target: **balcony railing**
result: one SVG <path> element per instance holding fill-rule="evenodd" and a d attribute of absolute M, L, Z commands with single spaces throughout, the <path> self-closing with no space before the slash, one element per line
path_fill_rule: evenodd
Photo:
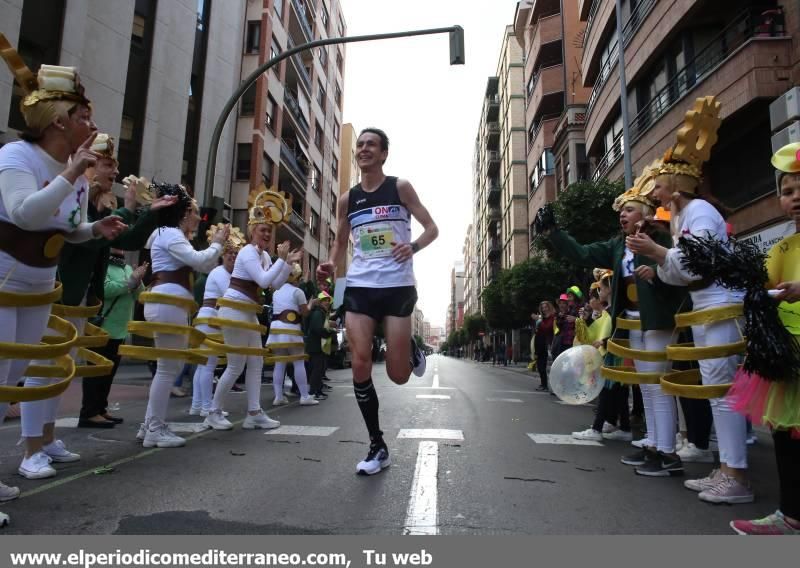
<path fill-rule="evenodd" d="M 299 0 L 291 0 L 297 12 L 298 16 L 298 20 L 309 42 L 313 40 L 313 32 L 310 24 L 308 20 L 307 9 L 304 3 Z"/>
<path fill-rule="evenodd" d="M 618 59 L 618 41 L 613 48 L 607 60 L 604 62 L 599 71 L 598 76 L 595 82 L 587 104 L 587 115 L 591 113 L 592 108 L 597 100 L 600 91 L 607 81 L 615 65 L 617 65 Z"/>
<path fill-rule="evenodd" d="M 645 133 L 656 121 L 686 96 L 688 92 L 726 60 L 729 56 L 754 37 L 784 37 L 783 27 L 765 28 L 761 15 L 762 9 L 750 8 L 739 14 L 730 24 L 690 61 L 642 108 L 631 122 L 630 129 L 631 143 L 633 143 Z"/>
<path fill-rule="evenodd" d="M 313 92 L 312 91 L 312 82 L 310 77 L 306 69 L 303 61 L 299 54 L 295 54 L 290 57 L 294 63 L 297 70 L 298 74 L 305 85 L 309 93 Z M 294 42 L 289 37 L 288 44 L 288 48 L 292 50 L 295 46 Z"/>
<path fill-rule="evenodd" d="M 285 141 L 282 141 L 281 148 L 281 159 L 288 167 L 290 171 L 302 181 L 302 187 L 305 188 L 305 182 L 308 176 L 308 169 L 306 165 L 302 164 L 301 160 L 305 162 L 305 158 L 296 155 L 295 153 Z"/>
<path fill-rule="evenodd" d="M 638 4 L 627 20 L 622 30 L 623 47 L 626 47 L 657 2 L 657 0 L 644 0 Z"/>
<path fill-rule="evenodd" d="M 488 254 L 489 258 L 495 258 L 500 255 L 501 249 L 500 244 L 498 239 L 492 239 L 488 244 Z"/>
<path fill-rule="evenodd" d="M 488 218 L 490 222 L 501 221 L 502 215 L 500 208 L 495 206 L 496 207 L 489 207 L 488 212 Z"/>
<path fill-rule="evenodd" d="M 624 153 L 623 136 L 621 135 L 616 139 L 615 139 L 611 147 L 601 159 L 596 168 L 591 178 L 594 181 L 604 178 L 609 169 L 622 157 Z"/>
<path fill-rule="evenodd" d="M 487 192 L 487 199 L 489 204 L 493 206 L 497 205 L 499 203 L 501 195 L 501 189 L 499 185 L 489 185 Z"/>
<path fill-rule="evenodd" d="M 500 155 L 499 151 L 487 151 L 487 167 L 490 172 L 496 171 L 500 165 Z"/>
<path fill-rule="evenodd" d="M 289 225 L 299 232 L 303 236 L 306 228 L 306 224 L 302 217 L 295 211 L 293 210 L 289 218 Z"/>
<path fill-rule="evenodd" d="M 584 38 L 588 37 L 590 33 L 593 23 L 594 25 L 595 18 L 602 0 L 593 0 L 592 3 L 587 20 L 586 30 L 584 36 Z"/>
<path fill-rule="evenodd" d="M 310 127 L 302 113 L 298 101 L 292 93 L 287 88 L 284 92 L 284 99 L 288 108 L 290 109 L 292 115 L 306 138 L 308 138 L 310 133 Z"/>

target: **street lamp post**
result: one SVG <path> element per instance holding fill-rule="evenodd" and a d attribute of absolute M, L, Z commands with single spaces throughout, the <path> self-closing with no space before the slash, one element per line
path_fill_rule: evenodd
<path fill-rule="evenodd" d="M 321 46 L 425 35 L 449 33 L 450 49 L 450 65 L 464 64 L 465 60 L 464 47 L 464 29 L 458 25 L 449 27 L 357 36 L 322 39 L 302 44 L 287 50 L 261 65 L 245 79 L 227 101 L 223 108 L 212 135 L 210 144 L 208 161 L 206 166 L 204 204 L 210 207 L 213 197 L 213 183 L 216 167 L 216 158 L 223 129 L 227 119 L 235 106 L 248 88 L 264 73 L 274 65 L 300 52 Z"/>
<path fill-rule="evenodd" d="M 625 67 L 624 44 L 622 36 L 622 21 L 621 0 L 616 0 L 616 25 L 619 75 L 620 85 L 620 100 L 623 131 L 623 156 L 625 187 L 626 189 L 632 187 L 633 183 L 632 172 L 632 165 L 630 151 L 629 124 L 627 86 L 626 82 Z"/>

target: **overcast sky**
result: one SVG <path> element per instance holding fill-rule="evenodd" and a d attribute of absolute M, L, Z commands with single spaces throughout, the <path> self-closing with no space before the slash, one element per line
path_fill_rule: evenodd
<path fill-rule="evenodd" d="M 353 44 L 346 47 L 346 60 L 343 119 L 353 124 L 356 131 L 369 125 L 385 129 L 390 139 L 390 151 L 384 172 L 410 180 L 439 227 L 441 233 L 435 242 L 415 257 L 415 273 L 418 281 L 419 307 L 432 325 L 444 326 L 450 295 L 450 272 L 456 262 L 461 260 L 467 226 L 471 222 L 472 164 L 475 138 L 481 113 L 487 77 L 495 75 L 505 25 L 512 25 L 517 1 L 511 0 L 341 0 L 349 36 L 460 25 L 465 29 L 466 65 L 450 67 L 448 34 Z M 421 233 L 421 227 L 414 223 L 414 238 Z"/>

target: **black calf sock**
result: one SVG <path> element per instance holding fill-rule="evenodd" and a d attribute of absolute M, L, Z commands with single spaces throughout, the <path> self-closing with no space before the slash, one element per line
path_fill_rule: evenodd
<path fill-rule="evenodd" d="M 354 381 L 354 388 L 355 396 L 365 422 L 372 443 L 383 443 L 382 434 L 379 425 L 379 403 L 378 396 L 371 378 L 361 384 Z"/>

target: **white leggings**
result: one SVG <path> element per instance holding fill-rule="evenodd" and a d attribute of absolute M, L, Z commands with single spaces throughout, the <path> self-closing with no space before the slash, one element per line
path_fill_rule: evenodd
<path fill-rule="evenodd" d="M 662 392 L 660 384 L 640 384 L 641 389 L 647 425 L 648 437 L 656 446 L 658 451 L 672 454 L 675 450 L 675 443 L 677 412 L 675 398 Z M 630 345 L 632 349 L 663 352 L 671 341 L 671 332 L 667 330 L 649 330 L 643 332 L 639 330 L 630 330 Z M 669 362 L 650 362 L 635 360 L 634 364 L 637 372 L 667 372 L 669 368 Z"/>
<path fill-rule="evenodd" d="M 263 366 L 263 356 L 249 355 L 242 355 L 230 353 L 227 356 L 227 366 L 218 383 L 212 404 L 212 410 L 224 410 L 224 399 L 237 379 L 246 368 L 245 381 L 245 386 L 247 393 L 248 411 L 255 412 L 261 409 L 260 397 L 261 391 L 261 381 Z M 226 327 L 222 327 L 225 345 L 244 347 L 262 347 L 260 333 L 256 331 Z M 219 318 L 254 323 L 258 323 L 256 315 L 227 307 L 220 307 L 219 312 Z"/>
<path fill-rule="evenodd" d="M 294 374 L 294 378 L 300 392 L 301 396 L 305 398 L 309 395 L 307 377 L 304 360 L 293 361 Z M 273 375 L 273 385 L 275 398 L 282 398 L 287 363 L 283 362 L 279 362 L 275 364 Z M 273 352 L 277 355 L 296 355 L 304 353 L 302 349 L 275 349 Z"/>
<path fill-rule="evenodd" d="M 21 417 L 21 434 L 22 438 L 39 437 L 43 435 L 43 425 L 55 422 L 61 398 L 61 395 L 43 400 L 20 403 Z M 64 379 L 55 378 L 26 377 L 25 382 L 26 387 L 46 386 Z M 87 318 L 63 317 L 77 328 L 79 338 L 83 334 Z M 77 364 L 81 363 L 77 357 L 77 349 L 73 349 L 70 354 Z M 53 362 L 45 361 L 40 361 L 45 364 Z"/>
<path fill-rule="evenodd" d="M 145 419 L 145 424 L 149 424 L 153 420 L 165 422 L 167 413 L 171 387 L 174 383 L 176 378 L 183 368 L 185 362 L 177 359 L 157 358 L 157 369 L 151 385 Z M 145 304 L 144 313 L 146 321 L 183 325 L 187 325 L 188 321 L 187 311 L 177 306 L 149 302 Z M 156 333 L 154 337 L 155 348 L 180 349 L 184 350 L 188 348 L 188 337 L 183 335 Z"/>
<path fill-rule="evenodd" d="M 197 365 L 193 380 L 193 385 L 192 408 L 209 411 L 211 407 L 214 371 L 216 368 L 218 360 L 218 356 L 209 356 L 206 365 Z M 207 334 L 215 333 L 218 331 L 204 324 L 194 326 L 200 331 Z"/>
<path fill-rule="evenodd" d="M 732 468 L 747 469 L 746 420 L 744 416 L 734 411 L 726 398 L 710 399 L 714 424 L 718 440 L 720 462 Z M 741 337 L 735 321 L 728 320 L 704 325 L 692 326 L 694 344 L 699 347 L 719 345 L 739 341 Z M 731 383 L 737 369 L 737 356 L 700 360 L 699 365 L 704 385 Z"/>

